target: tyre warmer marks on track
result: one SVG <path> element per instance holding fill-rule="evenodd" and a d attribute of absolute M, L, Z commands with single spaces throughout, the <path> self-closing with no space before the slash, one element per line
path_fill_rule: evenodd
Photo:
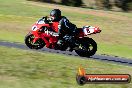
<path fill-rule="evenodd" d="M 63 51 L 51 49 L 45 48 L 39 50 L 32 50 L 34 51 L 44 52 L 57 53 L 66 55 L 70 55 L 79 57 L 85 59 L 93 59 L 105 61 L 113 62 L 119 64 L 127 65 L 132 66 L 132 60 L 125 58 L 116 57 L 103 55 L 94 55 L 90 57 L 82 57 L 78 56 L 75 52 Z M 16 43 L 12 42 L 14 43 L 4 41 L 0 41 L 0 46 L 5 46 L 11 48 L 11 47 L 16 48 L 27 50 L 31 50 L 33 49 L 30 49 L 25 45 L 18 43 Z"/>

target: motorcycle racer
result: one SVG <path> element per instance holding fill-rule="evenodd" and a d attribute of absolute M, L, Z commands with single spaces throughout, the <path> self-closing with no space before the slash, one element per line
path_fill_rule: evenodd
<path fill-rule="evenodd" d="M 50 16 L 52 19 L 52 23 L 53 21 L 52 25 L 52 29 L 56 32 L 58 32 L 59 36 L 59 40 L 58 40 L 57 44 L 62 44 L 63 43 L 63 39 L 67 39 L 67 41 L 68 41 L 72 44 L 74 45 L 74 41 L 71 41 L 74 39 L 72 38 L 75 34 L 76 32 L 77 34 L 77 29 L 76 25 L 72 24 L 65 16 L 61 16 L 61 11 L 58 9 L 54 9 L 50 12 Z M 65 35 L 66 35 L 68 36 L 64 38 Z"/>
<path fill-rule="evenodd" d="M 100 28 L 99 27 L 87 26 L 88 25 L 81 27 L 83 28 L 77 28 L 76 25 L 72 24 L 65 16 L 61 16 L 61 11 L 59 9 L 55 9 L 51 11 L 50 16 L 47 16 L 43 17 L 36 22 L 32 25 L 31 30 L 25 37 L 25 44 L 31 49 L 42 49 L 44 47 L 51 49 L 66 51 L 71 51 L 75 50 L 76 53 L 80 56 L 88 57 L 94 55 L 96 53 L 97 49 L 97 44 L 93 39 L 88 37 L 88 35 L 99 33 L 101 32 Z"/>

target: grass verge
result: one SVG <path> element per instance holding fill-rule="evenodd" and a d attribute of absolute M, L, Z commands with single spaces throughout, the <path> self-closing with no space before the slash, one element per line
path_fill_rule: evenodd
<path fill-rule="evenodd" d="M 107 62 L 103 62 L 89 59 L 82 59 L 77 57 L 60 55 L 47 53 L 43 53 L 34 51 L 23 50 L 12 48 L 0 47 L 1 52 L 0 50 L 1 55 L 0 60 L 0 88 L 59 88 L 88 88 L 86 87 L 95 88 L 130 88 L 132 85 L 132 83 L 128 84 L 88 84 L 83 86 L 79 86 L 76 82 L 75 78 L 77 71 L 78 68 L 80 64 L 85 68 L 88 74 L 113 74 L 128 74 L 132 75 L 132 67 L 130 67 L 122 65 L 112 64 Z"/>

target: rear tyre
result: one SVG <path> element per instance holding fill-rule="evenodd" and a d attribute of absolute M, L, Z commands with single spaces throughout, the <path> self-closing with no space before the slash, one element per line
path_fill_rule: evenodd
<path fill-rule="evenodd" d="M 44 41 L 40 38 L 41 39 L 39 39 L 34 43 L 33 44 L 34 36 L 34 35 L 30 33 L 26 35 L 25 38 L 25 44 L 31 49 L 40 49 L 44 47 L 45 45 Z"/>
<path fill-rule="evenodd" d="M 97 50 L 97 45 L 95 41 L 91 38 L 84 38 L 79 41 L 80 42 L 79 47 L 80 48 L 74 51 L 80 56 L 87 57 L 89 57 L 95 54 Z"/>

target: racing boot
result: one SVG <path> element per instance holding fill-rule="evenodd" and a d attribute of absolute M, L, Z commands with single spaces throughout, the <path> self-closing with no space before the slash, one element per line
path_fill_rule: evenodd
<path fill-rule="evenodd" d="M 63 37 L 60 33 L 59 35 L 58 42 L 57 43 L 58 45 L 62 45 L 63 43 Z"/>
<path fill-rule="evenodd" d="M 58 45 L 62 45 L 63 44 L 63 40 L 59 39 L 57 43 Z"/>
<path fill-rule="evenodd" d="M 74 49 L 78 48 L 78 44 L 77 46 L 75 38 L 74 36 L 68 36 L 64 38 L 66 39 L 65 40 L 69 42 L 69 47 L 70 45 L 69 51 L 71 51 L 71 53 Z"/>

